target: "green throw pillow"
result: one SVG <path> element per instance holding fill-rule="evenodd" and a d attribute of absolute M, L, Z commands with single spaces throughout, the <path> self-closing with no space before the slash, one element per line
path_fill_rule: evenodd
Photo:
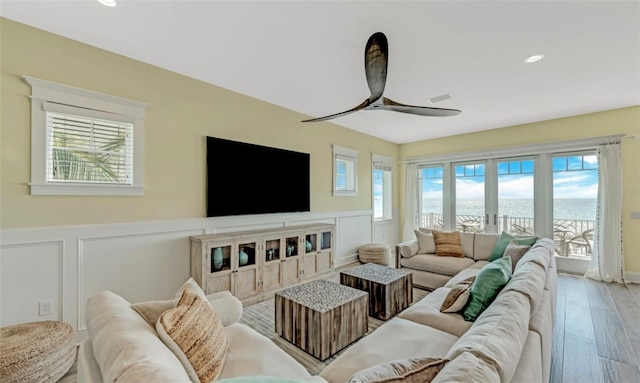
<path fill-rule="evenodd" d="M 517 237 L 503 231 L 495 245 L 489 260 L 491 262 L 503 257 L 505 251 L 507 246 L 511 241 L 511 240 L 515 240 L 518 245 L 523 245 L 532 246 L 538 239 L 538 237 Z"/>
<path fill-rule="evenodd" d="M 463 314 L 465 321 L 475 321 L 480 314 L 491 304 L 498 294 L 507 283 L 511 277 L 512 273 L 512 261 L 510 255 L 499 259 L 484 266 L 477 274 L 475 280 L 470 288 L 470 297 L 464 310 Z"/>

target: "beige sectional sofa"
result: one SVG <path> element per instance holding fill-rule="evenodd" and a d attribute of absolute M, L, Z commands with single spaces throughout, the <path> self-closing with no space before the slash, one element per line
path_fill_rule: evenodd
<path fill-rule="evenodd" d="M 219 378 L 220 382 L 242 376 L 280 376 L 279 382 L 309 382 L 348 383 L 382 381 L 351 379 L 356 375 L 373 369 L 373 376 L 392 363 L 411 361 L 427 358 L 444 359 L 439 366 L 440 370 L 432 381 L 436 383 L 449 382 L 549 382 L 556 290 L 556 276 L 553 240 L 540 238 L 517 263 L 509 280 L 494 300 L 473 322 L 465 321 L 461 313 L 444 313 L 439 310 L 445 298 L 457 283 L 481 272 L 482 265 L 489 265 L 487 254 L 498 239 L 483 234 L 470 234 L 475 237 L 464 236 L 466 257 L 459 264 L 451 262 L 430 271 L 423 280 L 432 286 L 439 284 L 432 292 L 347 349 L 317 375 L 313 376 L 298 362 L 265 336 L 238 322 L 242 313 L 242 303 L 225 291 L 206 297 L 223 324 L 230 345 Z M 144 315 L 143 304 L 132 304 L 112 292 L 106 291 L 91 298 L 87 306 L 87 326 L 89 337 L 81 345 L 78 358 L 78 381 L 99 383 L 114 382 L 192 382 L 179 359 L 161 340 L 150 322 L 156 321 Z M 157 305 L 153 302 L 148 302 L 152 309 Z M 180 295 L 179 289 L 171 300 Z M 422 256 L 417 253 L 409 259 Z M 460 268 L 463 261 L 468 266 Z M 415 245 L 402 244 L 410 248 Z"/>
<path fill-rule="evenodd" d="M 134 309 L 134 305 L 110 291 L 104 291 L 89 299 L 87 306 L 87 328 L 90 337 L 82 341 L 78 354 L 78 382 L 87 383 L 131 383 L 136 382 L 143 383 L 188 383 L 192 381 L 177 356 L 161 340 L 153 327 Z M 311 382 L 326 383 L 324 379 L 318 376 L 311 376 L 305 367 L 267 338 L 244 324 L 238 323 L 243 311 L 241 302 L 226 291 L 206 296 L 209 302 L 222 322 L 228 339 L 228 350 L 218 382 L 241 376 L 263 376 L 280 377 L 279 381 Z M 195 284 L 191 278 L 177 293 L 187 285 Z"/>
<path fill-rule="evenodd" d="M 424 285 L 434 288 L 432 292 L 387 322 L 343 353 L 319 374 L 330 383 L 343 383 L 360 370 L 383 365 L 394 361 L 418 357 L 444 358 L 448 361 L 432 382 L 549 382 L 557 278 L 555 266 L 554 242 L 547 238 L 540 238 L 517 263 L 510 279 L 494 300 L 474 322 L 465 321 L 461 313 L 442 313 L 439 308 L 453 286 L 464 279 L 478 274 L 489 257 L 500 235 L 461 233 L 466 256 L 458 259 L 435 259 L 433 254 L 417 254 L 400 261 L 416 258 L 426 265 L 432 260 L 443 262 L 427 270 L 428 264 L 421 270 L 405 267 L 406 263 L 401 263 L 402 267 L 413 272 L 414 277 Z M 400 255 L 407 247 L 415 250 L 416 244 L 404 244 L 399 245 Z"/>

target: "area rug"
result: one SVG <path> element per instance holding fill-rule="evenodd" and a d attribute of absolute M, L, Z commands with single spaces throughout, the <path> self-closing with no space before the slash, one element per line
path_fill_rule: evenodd
<path fill-rule="evenodd" d="M 344 349 L 325 360 L 321 361 L 289 342 L 280 337 L 275 331 L 275 322 L 274 318 L 275 314 L 274 299 L 273 298 L 248 306 L 244 308 L 240 322 L 247 325 L 273 341 L 278 346 L 293 357 L 306 368 L 313 375 L 317 375 L 325 367 L 345 351 L 348 347 Z M 369 334 L 386 322 L 369 316 L 368 325 L 368 330 L 365 334 L 365 336 Z M 415 288 L 413 290 L 413 302 L 417 302 L 430 292 Z"/>

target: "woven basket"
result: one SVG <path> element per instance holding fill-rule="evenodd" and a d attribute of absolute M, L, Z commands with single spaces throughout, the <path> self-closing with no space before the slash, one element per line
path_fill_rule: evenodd
<path fill-rule="evenodd" d="M 361 245 L 358 250 L 359 254 L 359 258 L 360 262 L 365 263 L 374 263 L 388 266 L 391 261 L 391 251 L 389 246 L 384 244 L 374 244 Z"/>
<path fill-rule="evenodd" d="M 69 369 L 73 365 L 76 355 L 75 335 L 72 326 L 60 321 L 39 321 L 0 328 L 0 374 L 3 383 L 52 383 L 58 381 Z"/>

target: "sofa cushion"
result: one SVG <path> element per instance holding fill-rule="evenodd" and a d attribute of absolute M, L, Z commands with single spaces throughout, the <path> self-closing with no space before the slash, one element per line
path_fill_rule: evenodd
<path fill-rule="evenodd" d="M 475 275 L 471 277 L 466 279 L 453 286 L 446 296 L 439 310 L 444 313 L 453 313 L 461 311 L 465 307 L 468 300 L 470 296 L 470 287 L 475 279 Z"/>
<path fill-rule="evenodd" d="M 473 267 L 474 265 L 462 270 L 454 276 L 446 283 L 444 287 L 452 288 L 454 285 L 458 284 L 464 280 L 476 276 L 482 267 L 478 268 Z M 488 262 L 485 263 L 488 264 Z"/>
<path fill-rule="evenodd" d="M 156 329 L 160 338 L 176 355 L 181 362 L 193 382 L 211 382 L 219 377 L 226 358 L 228 346 L 228 341 L 224 326 L 211 306 L 204 299 L 194 292 L 186 289 L 175 308 L 165 311 L 160 317 L 156 325 Z"/>
<path fill-rule="evenodd" d="M 394 361 L 373 366 L 358 372 L 351 377 L 347 383 L 430 383 L 443 367 L 448 360 L 442 358 L 420 357 L 415 358 L 399 360 Z"/>
<path fill-rule="evenodd" d="M 464 257 L 464 252 L 463 252 L 460 240 L 460 232 L 456 231 L 452 232 L 445 232 L 434 230 L 432 231 L 435 244 L 435 253 L 437 256 Z"/>
<path fill-rule="evenodd" d="M 147 321 L 151 326 L 155 328 L 156 323 L 162 313 L 171 308 L 175 307 L 182 294 L 185 290 L 189 290 L 195 293 L 205 300 L 207 299 L 205 294 L 195 280 L 191 277 L 174 293 L 170 299 L 166 300 L 158 300 L 141 302 L 130 305 L 131 307 Z"/>
<path fill-rule="evenodd" d="M 489 362 L 477 356 L 470 352 L 466 351 L 457 356 L 454 360 L 449 361 L 431 383 L 477 383 L 500 382 L 500 377 L 494 366 Z"/>
<path fill-rule="evenodd" d="M 531 237 L 517 237 L 503 231 L 497 241 L 492 251 L 490 256 L 489 261 L 494 261 L 504 256 L 504 252 L 507 246 L 511 241 L 511 240 L 515 240 L 518 244 L 523 245 L 533 245 L 539 238 L 535 236 Z"/>
<path fill-rule="evenodd" d="M 414 230 L 417 240 L 419 249 L 418 253 L 426 253 L 431 254 L 436 252 L 436 247 L 434 237 L 431 233 L 427 234 L 422 231 L 418 230 Z"/>
<path fill-rule="evenodd" d="M 504 287 L 504 291 L 517 291 L 529 299 L 532 311 L 536 310 L 541 301 L 544 289 L 546 274 L 540 265 L 532 262 L 527 262 L 516 269 L 511 278 L 508 284 Z"/>
<path fill-rule="evenodd" d="M 175 354 L 164 345 L 157 335 L 155 330 L 139 315 L 131 307 L 130 303 L 123 298 L 110 291 L 104 291 L 89 298 L 86 311 L 87 317 L 87 328 L 91 341 L 93 354 L 100 368 L 103 382 L 136 382 L 135 377 L 147 377 L 149 381 L 161 381 L 153 378 L 160 378 L 165 381 L 188 382 L 189 377 Z"/>
<path fill-rule="evenodd" d="M 419 245 L 417 240 L 415 241 L 409 241 L 398 245 L 400 255 L 407 258 L 411 257 L 419 253 Z"/>
<path fill-rule="evenodd" d="M 516 267 L 521 258 L 528 252 L 531 247 L 530 245 L 521 245 L 517 242 L 515 240 L 511 240 L 505 249 L 504 256 L 508 256 L 511 257 L 512 263 L 512 272 Z"/>
<path fill-rule="evenodd" d="M 396 360 L 412 358 L 418 356 L 428 356 L 436 358 L 442 358 L 458 338 L 455 336 L 430 327 L 397 317 L 395 317 L 382 325 L 371 334 L 365 337 L 342 352 L 339 356 L 320 372 L 320 376 L 330 382 L 345 382 L 357 372 L 366 368 Z"/>
<path fill-rule="evenodd" d="M 442 313 L 440 309 L 445 298 L 451 290 L 451 288 L 441 287 L 436 289 L 422 299 L 398 314 L 399 318 L 408 320 L 457 336 L 461 336 L 472 326 L 473 322 L 465 321 L 463 317 L 460 313 Z"/>
<path fill-rule="evenodd" d="M 469 258 L 473 258 L 473 254 L 475 237 L 475 233 L 465 232 L 460 232 L 460 242 L 464 255 Z"/>
<path fill-rule="evenodd" d="M 256 375 L 251 375 L 247 376 L 242 376 L 222 379 L 216 380 L 216 383 L 311 383 L 315 382 L 320 383 L 326 383 L 326 380 L 317 376 L 306 379 L 287 378 L 283 377 L 276 376 Z"/>
<path fill-rule="evenodd" d="M 462 270 L 474 264 L 472 259 L 464 257 L 441 257 L 434 254 L 419 254 L 410 258 L 402 258 L 400 262 L 402 266 L 414 269 L 432 272 L 449 276 L 454 276 Z"/>
<path fill-rule="evenodd" d="M 494 366 L 501 379 L 490 381 L 510 382 L 517 365 L 517 358 L 521 353 L 528 334 L 528 329 L 530 314 L 529 300 L 517 291 L 507 291 L 499 294 L 495 300 L 477 319 L 471 328 L 449 350 L 446 357 L 452 361 L 466 351 L 470 352 Z"/>
<path fill-rule="evenodd" d="M 253 375 L 262 375 L 300 379 L 308 379 L 312 376 L 303 365 L 286 352 L 270 339 L 262 335 L 255 330 L 242 323 L 235 323 L 225 327 L 229 343 L 226 359 L 219 379 Z M 281 343 L 295 347 L 286 341 L 281 339 Z"/>
<path fill-rule="evenodd" d="M 473 258 L 478 261 L 488 261 L 499 237 L 499 235 L 495 234 L 490 234 L 476 233 L 474 237 L 474 241 Z"/>
<path fill-rule="evenodd" d="M 463 314 L 465 320 L 469 321 L 473 321 L 491 304 L 498 294 L 507 283 L 511 276 L 511 257 L 503 257 L 488 264 L 479 271 L 474 282 L 471 286 L 471 296 Z"/>

